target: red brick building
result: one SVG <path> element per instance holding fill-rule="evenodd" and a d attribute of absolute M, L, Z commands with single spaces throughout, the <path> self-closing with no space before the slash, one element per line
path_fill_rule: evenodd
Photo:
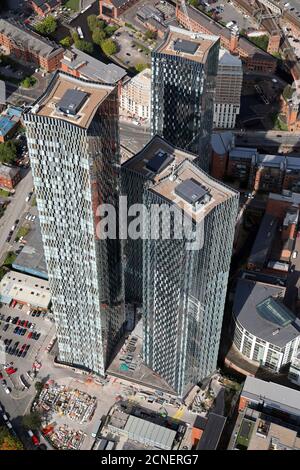
<path fill-rule="evenodd" d="M 277 62 L 276 58 L 259 48 L 243 37 L 239 37 L 237 33 L 226 28 L 192 6 L 186 5 L 189 18 L 177 3 L 176 12 L 176 17 L 180 24 L 187 29 L 191 29 L 196 32 L 220 36 L 221 45 L 233 54 L 237 54 L 241 59 L 246 70 L 251 71 L 269 73 L 274 73 L 277 66 Z"/>
<path fill-rule="evenodd" d="M 36 64 L 38 66 L 48 72 L 54 71 L 60 68 L 60 63 L 63 56 L 64 50 L 63 48 L 32 31 L 19 23 L 10 20 L 0 19 L 0 45 L 4 47 L 10 55 L 14 55 L 19 60 Z"/>
<path fill-rule="evenodd" d="M 31 4 L 32 9 L 34 10 L 36 14 L 42 17 L 45 17 L 52 12 L 61 5 L 61 0 L 31 0 L 30 4 Z"/>
<path fill-rule="evenodd" d="M 3 165 L 0 165 L 0 187 L 3 187 L 9 189 L 13 189 L 21 179 L 21 176 L 20 171 L 18 168 L 14 168 Z"/>
<path fill-rule="evenodd" d="M 100 0 L 99 3 L 99 13 L 100 17 L 106 19 L 111 20 L 115 20 L 116 22 L 120 22 L 119 17 L 129 8 L 135 4 L 139 0 Z"/>

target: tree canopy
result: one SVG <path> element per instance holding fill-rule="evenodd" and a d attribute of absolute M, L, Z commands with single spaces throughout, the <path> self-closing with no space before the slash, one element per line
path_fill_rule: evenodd
<path fill-rule="evenodd" d="M 5 450 L 23 450 L 23 446 L 21 442 L 16 437 L 12 436 L 8 429 L 4 426 L 0 426 L 0 451 Z"/>
<path fill-rule="evenodd" d="M 87 18 L 88 28 L 89 26 L 90 31 L 93 31 L 98 28 L 99 29 L 103 29 L 105 26 L 105 22 L 102 20 L 98 19 L 96 15 L 94 13 L 93 15 L 89 15 Z"/>
<path fill-rule="evenodd" d="M 110 56 L 116 53 L 117 51 L 117 46 L 115 42 L 111 39 L 107 39 L 103 41 L 102 40 L 101 47 L 104 53 L 108 56 Z"/>
<path fill-rule="evenodd" d="M 98 28 L 94 30 L 92 34 L 92 39 L 95 44 L 101 46 L 102 41 L 106 38 L 106 35 L 104 31 Z"/>
<path fill-rule="evenodd" d="M 53 33 L 57 28 L 57 22 L 56 20 L 52 15 L 48 16 L 40 22 L 36 24 L 35 29 L 37 32 L 43 35 L 48 35 Z"/>
<path fill-rule="evenodd" d="M 28 414 L 23 416 L 22 421 L 23 425 L 28 429 L 32 429 L 35 430 L 40 428 L 41 424 L 41 417 L 39 413 L 37 412 L 32 412 Z"/>
<path fill-rule="evenodd" d="M 147 68 L 149 66 L 145 63 L 140 63 L 136 64 L 135 68 L 137 72 L 141 72 Z"/>
<path fill-rule="evenodd" d="M 10 163 L 14 161 L 16 159 L 17 155 L 17 148 L 14 142 L 12 141 L 7 141 L 9 142 L 0 143 L 0 162 L 5 163 Z"/>
<path fill-rule="evenodd" d="M 71 37 L 69 36 L 67 36 L 61 40 L 60 43 L 62 46 L 67 48 L 70 47 L 73 41 Z"/>

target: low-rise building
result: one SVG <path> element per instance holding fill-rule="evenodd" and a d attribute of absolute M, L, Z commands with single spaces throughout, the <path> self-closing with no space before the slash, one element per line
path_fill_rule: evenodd
<path fill-rule="evenodd" d="M 22 61 L 36 64 L 47 72 L 51 72 L 59 69 L 61 60 L 63 56 L 64 49 L 56 44 L 41 36 L 24 26 L 24 25 L 13 20 L 2 19 L 0 21 L 0 44 L 9 54 L 13 55 L 18 59 Z"/>
<path fill-rule="evenodd" d="M 150 119 L 151 91 L 151 73 L 150 69 L 146 69 L 131 79 L 124 83 L 122 90 L 120 106 L 122 110 L 134 117 L 146 120 Z"/>
<path fill-rule="evenodd" d="M 14 106 L 9 106 L 0 116 L 0 142 L 2 143 L 6 141 L 14 135 L 20 123 L 22 113 L 22 109 Z"/>
<path fill-rule="evenodd" d="M 127 11 L 127 9 L 134 5 L 139 0 L 99 0 L 99 17 L 109 20 L 115 20 L 116 22 L 120 22 L 120 16 Z"/>
<path fill-rule="evenodd" d="M 40 226 L 38 217 L 34 222 L 30 222 L 31 226 L 30 232 L 25 236 L 26 242 L 21 251 L 15 260 L 12 264 L 12 268 L 22 273 L 48 280 L 48 273 L 45 258 Z"/>
<path fill-rule="evenodd" d="M 289 190 L 295 192 L 300 192 L 300 156 L 274 155 L 264 154 L 260 154 L 256 148 L 240 147 L 235 147 L 233 134 L 223 133 L 217 134 L 213 134 L 211 141 L 213 151 L 212 154 L 212 175 L 216 178 L 222 180 L 228 178 L 239 183 L 241 188 L 248 188 L 255 191 L 274 192 L 282 192 L 282 190 Z M 218 143 L 223 142 L 221 146 Z"/>
<path fill-rule="evenodd" d="M 235 30 L 230 30 L 195 8 L 188 4 L 184 10 L 178 1 L 177 3 L 176 12 L 176 18 L 182 26 L 189 30 L 191 29 L 196 32 L 215 35 L 220 37 L 221 46 L 240 57 L 243 63 L 244 69 L 250 72 L 259 72 L 274 73 L 277 65 L 277 61 L 275 57 L 256 46 L 243 36 L 239 37 L 239 33 Z"/>
<path fill-rule="evenodd" d="M 0 165 L 0 187 L 6 188 L 12 190 L 18 183 L 21 179 L 21 174 L 19 169 L 15 167 L 11 167 L 4 165 Z"/>
<path fill-rule="evenodd" d="M 239 57 L 233 55 L 221 48 L 219 55 L 218 71 L 216 81 L 216 87 L 214 103 L 214 128 L 234 128 L 236 123 L 236 118 L 240 111 L 240 104 L 243 76 L 242 63 Z"/>
<path fill-rule="evenodd" d="M 237 283 L 233 307 L 233 326 L 234 334 L 233 341 L 235 346 L 244 357 L 277 373 L 285 364 L 289 364 L 293 358 L 297 355 L 300 343 L 300 320 L 284 305 L 284 298 L 286 290 L 284 286 L 277 286 L 247 279 L 239 279 Z"/>
<path fill-rule="evenodd" d="M 276 417 L 279 422 L 299 426 L 300 424 L 300 391 L 272 382 L 259 379 L 252 377 L 247 377 L 240 396 L 239 405 L 239 410 L 243 412 L 246 408 L 258 411 L 271 418 Z"/>
<path fill-rule="evenodd" d="M 0 81 L 0 112 L 2 112 L 6 105 L 6 86 L 5 81 L 1 80 Z"/>
<path fill-rule="evenodd" d="M 49 14 L 57 9 L 61 4 L 61 0 L 31 0 L 30 3 L 32 8 L 38 16 L 45 17 Z"/>
<path fill-rule="evenodd" d="M 61 70 L 68 73 L 73 76 L 87 80 L 96 81 L 107 84 L 118 84 L 119 88 L 119 94 L 121 91 L 121 86 L 126 75 L 126 70 L 113 63 L 106 64 L 103 62 L 79 50 L 72 46 L 71 49 L 65 51 L 61 63 Z"/>
<path fill-rule="evenodd" d="M 117 433 L 125 437 L 129 440 L 140 443 L 149 448 L 155 449 L 168 450 L 172 449 L 177 432 L 176 431 L 142 418 L 129 414 L 123 412 L 117 409 L 115 409 L 109 417 L 108 428 L 112 432 Z"/>
<path fill-rule="evenodd" d="M 11 271 L 5 274 L 0 283 L 0 302 L 10 305 L 14 301 L 17 303 L 28 305 L 30 307 L 38 308 L 42 310 L 47 310 L 51 301 L 51 297 L 49 285 L 47 280 L 40 279 L 17 272 Z"/>

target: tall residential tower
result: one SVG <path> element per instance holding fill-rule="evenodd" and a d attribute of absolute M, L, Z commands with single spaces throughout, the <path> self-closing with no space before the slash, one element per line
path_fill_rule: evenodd
<path fill-rule="evenodd" d="M 217 73 L 216 88 L 214 110 L 214 127 L 223 129 L 234 128 L 236 123 L 236 118 L 240 111 L 241 91 L 242 90 L 243 74 L 242 63 L 240 58 L 231 54 L 222 48 L 219 54 L 218 75 Z"/>
<path fill-rule="evenodd" d="M 176 147 L 192 152 L 196 155 L 198 165 L 205 170 L 209 170 L 210 158 L 210 140 L 213 124 L 213 102 L 218 64 L 219 44 L 219 37 L 191 32 L 171 26 L 165 40 L 152 52 L 152 92 L 151 105 L 152 109 L 151 126 L 152 136 L 159 134 Z"/>
<path fill-rule="evenodd" d="M 56 74 L 45 93 L 24 117 L 44 247 L 56 324 L 60 361 L 81 367 L 99 374 L 103 374 L 122 331 L 124 322 L 123 283 L 121 263 L 121 250 L 118 240 L 101 240 L 96 228 L 99 221 L 97 209 L 101 203 L 111 203 L 118 209 L 119 142 L 118 125 L 118 101 L 116 88 L 75 78 L 60 72 Z"/>
<path fill-rule="evenodd" d="M 212 178 L 194 163 L 194 155 L 176 148 L 169 144 L 159 136 L 155 136 L 144 149 L 125 163 L 122 168 L 123 187 L 130 188 L 129 198 L 131 202 L 143 202 L 146 209 L 143 218 L 143 238 L 142 246 L 132 243 L 127 246 L 129 275 L 127 279 L 133 290 L 141 281 L 143 284 L 143 357 L 146 364 L 165 379 L 180 397 L 184 396 L 192 386 L 213 372 L 216 368 L 223 314 L 238 206 L 238 193 Z M 178 238 L 178 228 L 176 216 L 184 215 L 190 222 L 193 229 L 193 237 L 187 230 Z M 196 232 L 198 236 L 198 244 L 191 243 Z M 153 218 L 151 210 L 158 210 L 158 216 Z"/>

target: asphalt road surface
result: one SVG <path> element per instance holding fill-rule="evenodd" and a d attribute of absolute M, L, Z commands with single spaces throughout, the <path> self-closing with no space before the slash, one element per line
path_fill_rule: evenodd
<path fill-rule="evenodd" d="M 30 207 L 31 202 L 26 203 L 25 199 L 29 192 L 31 191 L 33 184 L 31 171 L 28 171 L 25 177 L 21 180 L 17 186 L 15 194 L 11 197 L 11 201 L 8 206 L 3 216 L 0 220 L 0 257 L 1 261 L 5 253 L 9 250 L 11 246 L 6 240 L 11 229 L 15 222 L 15 220 L 20 219 L 23 212 Z"/>
<path fill-rule="evenodd" d="M 139 126 L 122 121 L 120 123 L 120 135 L 121 145 L 127 148 L 132 152 L 135 153 L 141 150 L 150 139 L 150 133 L 149 129 L 143 126 Z"/>

